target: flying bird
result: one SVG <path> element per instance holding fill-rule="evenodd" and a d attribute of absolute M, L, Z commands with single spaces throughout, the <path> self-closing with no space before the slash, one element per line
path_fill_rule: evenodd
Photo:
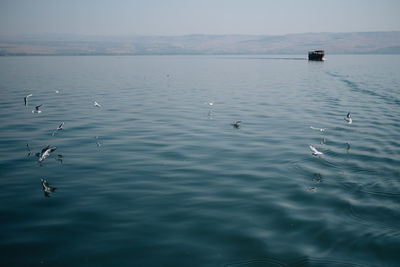
<path fill-rule="evenodd" d="M 62 122 L 55 130 L 52 134 L 53 137 L 55 134 L 56 133 L 58 132 L 56 131 L 63 130 L 64 122 Z"/>
<path fill-rule="evenodd" d="M 25 97 L 24 98 L 24 103 L 26 107 L 28 103 L 28 98 L 34 94 L 30 94 Z"/>
<path fill-rule="evenodd" d="M 99 107 L 101 107 L 101 105 L 95 101 L 94 102 L 94 106 Z"/>
<path fill-rule="evenodd" d="M 231 125 L 236 128 L 239 128 L 240 126 L 241 121 L 234 121 Z"/>
<path fill-rule="evenodd" d="M 38 109 L 43 105 L 41 104 L 37 106 L 36 105 L 35 110 L 32 110 L 32 113 L 41 113 L 41 110 Z"/>
<path fill-rule="evenodd" d="M 45 196 L 48 197 L 50 196 L 50 193 L 54 192 L 57 188 L 50 186 L 50 184 L 46 181 L 48 180 L 42 179 L 41 178 L 41 182 L 43 187 L 43 191 Z"/>
<path fill-rule="evenodd" d="M 316 130 L 323 132 L 327 129 L 325 128 L 318 128 L 311 126 L 310 127 L 311 129 Z"/>
<path fill-rule="evenodd" d="M 317 150 L 314 146 L 311 145 L 309 146 L 312 152 L 312 155 L 315 156 L 319 156 L 323 155 L 323 153 Z"/>
<path fill-rule="evenodd" d="M 352 122 L 352 119 L 350 115 L 350 112 L 348 112 L 347 116 L 343 119 L 349 124 L 353 123 Z"/>
<path fill-rule="evenodd" d="M 55 151 L 56 149 L 56 147 L 50 148 L 49 144 L 47 147 L 43 148 L 40 155 L 39 162 L 41 162 L 47 158 L 50 154 L 51 153 Z"/>

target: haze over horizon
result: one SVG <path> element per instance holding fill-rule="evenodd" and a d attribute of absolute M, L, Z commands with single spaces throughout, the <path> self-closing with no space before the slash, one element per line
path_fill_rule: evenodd
<path fill-rule="evenodd" d="M 22 0 L 3 0 L 0 4 L 0 35 L 49 34 L 106 35 L 125 35 L 170 36 L 200 34 L 218 35 L 223 34 L 266 35 L 279 35 L 314 32 L 357 32 L 400 31 L 400 20 L 398 14 L 400 10 L 400 2 L 393 0 L 380 1 L 376 0 L 356 0 L 318 1 L 314 0 L 298 1 L 283 0 L 278 2 L 257 0 L 243 1 L 235 0 L 205 1 L 177 0 L 165 1 L 159 0 L 137 1 L 120 0 L 112 1 L 99 0 L 77 1 L 79 0 L 64 1 L 40 0 L 36 1 Z"/>

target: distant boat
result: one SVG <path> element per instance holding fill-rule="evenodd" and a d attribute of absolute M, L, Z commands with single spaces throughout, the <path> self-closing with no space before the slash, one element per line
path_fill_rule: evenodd
<path fill-rule="evenodd" d="M 314 61 L 323 61 L 325 60 L 324 55 L 324 50 L 316 50 L 314 51 L 310 51 L 308 54 L 308 59 Z"/>

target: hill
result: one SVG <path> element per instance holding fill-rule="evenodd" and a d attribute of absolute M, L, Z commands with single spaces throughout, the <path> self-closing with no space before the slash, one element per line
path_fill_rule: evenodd
<path fill-rule="evenodd" d="M 391 32 L 364 32 L 342 33 L 312 33 L 277 35 L 194 35 L 172 36 L 90 36 L 68 35 L 39 35 L 5 36 L 0 37 L 0 55 L 132 55 L 160 55 L 193 54 L 205 55 L 214 54 L 306 54 L 308 50 L 325 49 L 327 54 L 400 54 L 400 30 Z"/>

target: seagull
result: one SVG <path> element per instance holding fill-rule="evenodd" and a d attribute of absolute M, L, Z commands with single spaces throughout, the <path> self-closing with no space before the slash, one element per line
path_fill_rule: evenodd
<path fill-rule="evenodd" d="M 30 94 L 28 95 L 25 97 L 24 96 L 24 101 L 26 107 L 28 103 L 28 98 L 34 94 Z"/>
<path fill-rule="evenodd" d="M 60 90 L 55 90 L 55 94 L 56 92 L 58 95 L 59 91 Z"/>
<path fill-rule="evenodd" d="M 235 128 L 239 128 L 240 126 L 241 121 L 234 121 L 231 125 L 235 127 Z"/>
<path fill-rule="evenodd" d="M 344 117 L 344 120 L 349 124 L 353 123 L 352 122 L 352 119 L 350 115 L 350 113 L 349 111 L 345 119 Z"/>
<path fill-rule="evenodd" d="M 47 197 L 49 197 L 51 192 L 54 192 L 57 188 L 50 186 L 50 184 L 46 181 L 48 180 L 42 179 L 41 180 L 41 181 L 43 188 L 44 195 Z"/>
<path fill-rule="evenodd" d="M 311 129 L 316 130 L 323 132 L 327 129 L 325 128 L 318 128 L 311 126 L 310 127 Z"/>
<path fill-rule="evenodd" d="M 41 154 L 39 160 L 39 162 L 41 162 L 50 155 L 50 153 L 54 152 L 56 149 L 56 147 L 52 148 L 49 147 L 49 144 L 48 146 L 43 149 L 42 148 Z"/>
<path fill-rule="evenodd" d="M 56 128 L 54 132 L 53 131 L 52 136 L 56 135 L 54 134 L 57 133 L 58 130 L 63 130 L 63 128 L 64 122 L 63 122 L 57 127 L 59 128 Z"/>
<path fill-rule="evenodd" d="M 95 101 L 94 102 L 94 106 L 99 107 L 101 107 L 101 105 Z"/>
<path fill-rule="evenodd" d="M 319 173 L 315 173 L 314 176 L 313 181 L 315 181 L 317 183 L 321 183 L 323 178 L 321 174 Z"/>
<path fill-rule="evenodd" d="M 316 192 L 317 190 L 317 188 L 315 187 L 308 187 L 307 189 L 312 192 Z"/>
<path fill-rule="evenodd" d="M 314 146 L 311 145 L 309 146 L 312 152 L 312 155 L 315 156 L 319 156 L 323 155 L 323 153 L 317 150 Z"/>
<path fill-rule="evenodd" d="M 37 106 L 36 105 L 35 110 L 32 110 L 32 113 L 40 113 L 42 112 L 38 109 L 43 105 L 41 104 Z"/>

